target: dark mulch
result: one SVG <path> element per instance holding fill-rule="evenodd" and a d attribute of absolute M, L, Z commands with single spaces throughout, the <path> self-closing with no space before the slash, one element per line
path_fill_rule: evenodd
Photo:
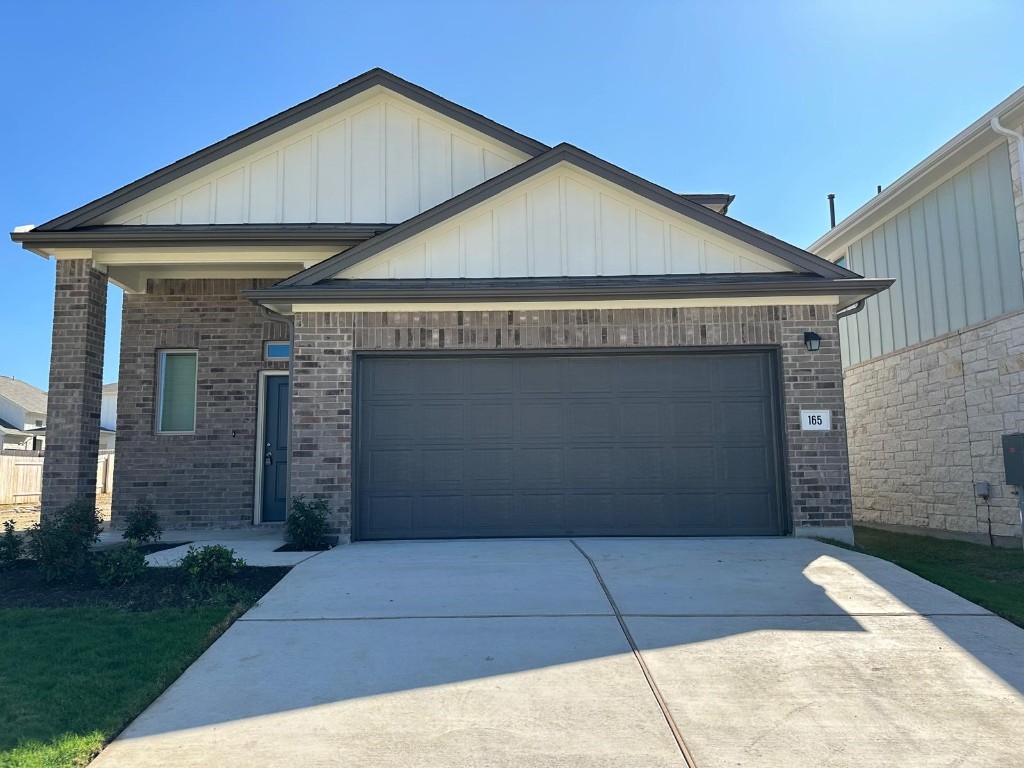
<path fill-rule="evenodd" d="M 276 552 L 304 552 L 302 551 L 316 552 L 327 551 L 333 548 L 331 544 L 323 543 L 313 548 L 304 548 L 292 543 L 287 543 L 274 550 Z"/>
<path fill-rule="evenodd" d="M 39 607 L 111 606 L 133 611 L 143 611 L 200 604 L 242 601 L 254 594 L 257 599 L 268 591 L 291 569 L 287 567 L 245 567 L 228 584 L 211 587 L 196 587 L 189 584 L 180 568 L 148 568 L 137 582 L 124 586 L 103 586 L 91 575 L 69 583 L 47 582 L 42 571 L 33 560 L 20 560 L 12 570 L 0 572 L 0 608 Z"/>

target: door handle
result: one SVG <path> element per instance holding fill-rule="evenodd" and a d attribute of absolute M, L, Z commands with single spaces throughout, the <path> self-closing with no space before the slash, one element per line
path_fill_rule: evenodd
<path fill-rule="evenodd" d="M 272 453 L 268 450 L 265 454 L 264 460 L 265 466 L 271 466 L 274 462 Z"/>

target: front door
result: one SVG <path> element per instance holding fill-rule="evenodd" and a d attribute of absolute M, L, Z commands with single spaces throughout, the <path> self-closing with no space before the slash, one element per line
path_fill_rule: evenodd
<path fill-rule="evenodd" d="M 261 522 L 284 522 L 287 510 L 286 484 L 287 478 L 287 453 L 289 400 L 288 396 L 289 378 L 283 375 L 266 376 L 264 427 L 262 509 Z"/>

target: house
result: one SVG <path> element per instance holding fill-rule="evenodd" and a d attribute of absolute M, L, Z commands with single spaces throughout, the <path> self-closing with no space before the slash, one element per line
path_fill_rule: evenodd
<path fill-rule="evenodd" d="M 102 389 L 101 410 L 99 429 L 99 450 L 112 453 L 115 449 L 117 393 L 117 382 L 110 384 L 104 385 Z M 40 449 L 45 448 L 46 426 L 36 426 L 27 432 L 36 440 L 35 445 Z"/>
<path fill-rule="evenodd" d="M 104 308 L 108 280 L 125 289 L 120 363 L 114 525 L 140 497 L 152 501 L 168 527 L 229 527 L 281 522 L 293 495 L 328 499 L 343 539 L 595 535 L 825 535 L 851 541 L 851 514 L 837 316 L 891 283 L 866 278 L 728 217 L 729 195 L 679 195 L 567 144 L 548 146 L 377 68 L 40 226 L 18 228 L 11 237 L 32 252 L 56 259 L 55 324 L 43 513 L 92 491 L 100 407 Z"/>
<path fill-rule="evenodd" d="M 34 429 L 44 426 L 46 422 L 47 404 L 47 393 L 21 380 L 8 376 L 0 376 L 0 432 L 3 449 L 30 450 L 42 449 L 44 441 L 40 436 L 33 433 Z"/>
<path fill-rule="evenodd" d="M 1022 88 L 944 145 L 810 246 L 809 251 L 868 276 L 883 275 L 897 278 L 891 290 L 867 299 L 863 311 L 840 321 L 855 515 L 859 522 L 936 532 L 988 542 L 1020 537 L 1018 499 L 1004 482 L 1001 435 L 1024 431 L 1024 202 L 1021 191 L 1021 169 L 1024 156 L 1024 92 Z"/>

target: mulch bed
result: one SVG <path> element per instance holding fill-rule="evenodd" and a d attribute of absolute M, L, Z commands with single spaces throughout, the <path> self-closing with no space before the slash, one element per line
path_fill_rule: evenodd
<path fill-rule="evenodd" d="M 129 585 L 117 587 L 103 586 L 91 575 L 69 583 L 47 582 L 42 571 L 33 560 L 19 560 L 13 569 L 0 572 L 0 608 L 31 607 L 48 608 L 90 606 L 110 606 L 132 611 L 143 611 L 172 607 L 184 607 L 206 602 L 225 602 L 226 595 L 225 589 L 240 593 L 265 594 L 289 571 L 289 567 L 245 567 L 224 588 L 191 588 L 180 568 L 148 568 L 137 582 Z"/>
<path fill-rule="evenodd" d="M 291 543 L 287 543 L 273 550 L 276 552 L 316 552 L 327 551 L 333 548 L 331 544 L 324 543 L 312 548 L 303 548 Z"/>

